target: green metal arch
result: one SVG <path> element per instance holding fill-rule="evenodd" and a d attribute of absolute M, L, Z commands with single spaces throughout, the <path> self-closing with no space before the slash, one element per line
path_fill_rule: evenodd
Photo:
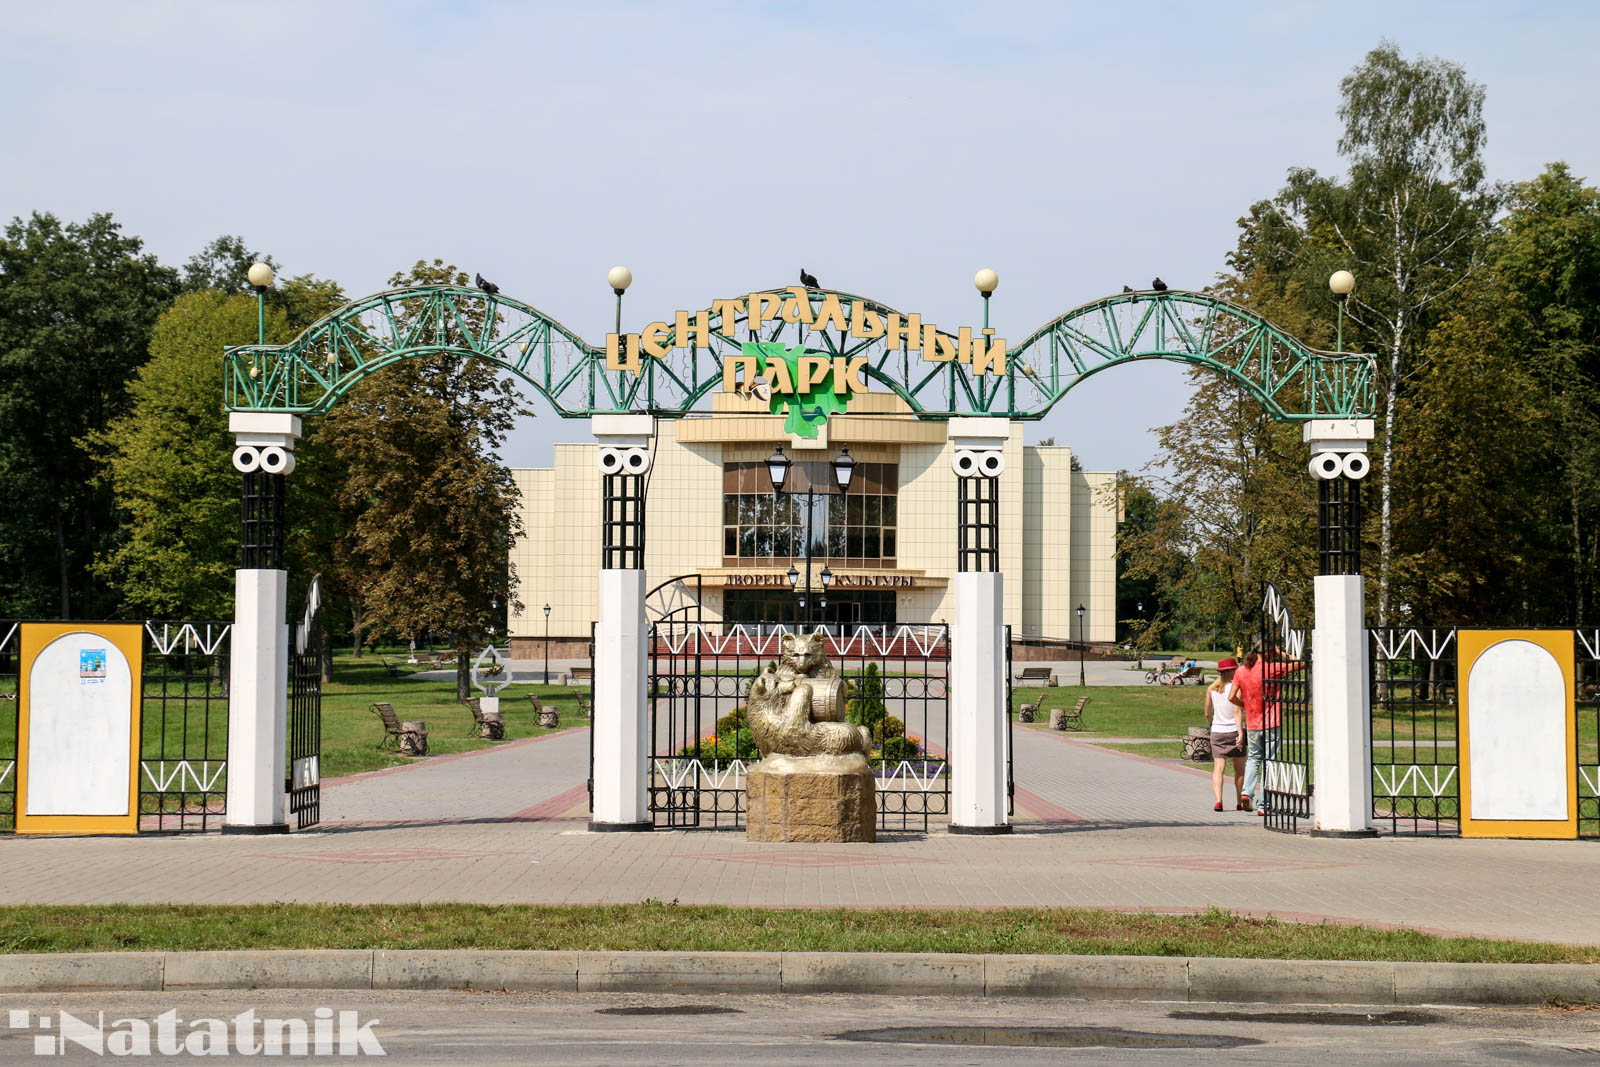
<path fill-rule="evenodd" d="M 1312 350 L 1254 312 L 1217 297 L 1185 291 L 1123 293 L 1085 304 L 1045 324 L 1009 350 L 1006 374 L 978 376 L 960 362 L 933 363 L 903 349 L 889 350 L 882 342 L 778 321 L 753 338 L 742 315 L 732 326 L 733 338 L 724 337 L 719 315 L 711 314 L 712 345 L 673 349 L 666 359 L 647 358 L 641 373 L 606 370 L 606 353 L 528 303 L 462 286 L 424 286 L 385 291 L 343 305 L 287 344 L 230 347 L 225 354 L 225 392 L 230 410 L 324 414 L 366 376 L 410 357 L 441 354 L 488 360 L 522 379 L 566 418 L 634 411 L 670 418 L 689 414 L 721 382 L 723 357 L 741 352 L 742 338 L 798 344 L 821 354 L 867 357 L 866 376 L 901 397 L 919 418 L 942 419 L 964 415 L 994 415 L 1023 420 L 1041 419 L 1074 385 L 1112 365 L 1144 359 L 1161 359 L 1208 367 L 1237 382 L 1280 420 L 1373 416 L 1374 357 Z M 834 295 L 847 310 L 858 304 L 879 316 L 900 313 L 858 294 L 817 290 L 806 294 L 814 307 Z M 788 288 L 764 291 L 788 296 Z"/>

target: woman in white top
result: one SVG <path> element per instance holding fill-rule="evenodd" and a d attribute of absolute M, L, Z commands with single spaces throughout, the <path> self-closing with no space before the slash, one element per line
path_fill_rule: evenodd
<path fill-rule="evenodd" d="M 1229 759 L 1233 760 L 1236 810 L 1249 810 L 1242 792 L 1246 745 L 1246 736 L 1241 707 L 1234 700 L 1233 676 L 1238 663 L 1229 656 L 1218 663 L 1219 676 L 1205 691 L 1205 714 L 1210 723 L 1210 738 L 1214 764 L 1212 780 L 1215 803 L 1213 811 L 1223 811 L 1223 791 L 1226 764 Z"/>

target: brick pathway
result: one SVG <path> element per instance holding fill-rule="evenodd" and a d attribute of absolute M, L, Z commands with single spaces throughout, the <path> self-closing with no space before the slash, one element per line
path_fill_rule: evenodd
<path fill-rule="evenodd" d="M 1000 838 L 889 833 L 873 846 L 751 844 L 729 832 L 585 833 L 588 734 L 581 730 L 326 784 L 321 829 L 282 837 L 0 838 L 0 901 L 20 903 L 159 902 L 624 902 L 651 898 L 696 903 L 918 907 L 1056 905 L 1188 911 L 1210 906 L 1297 919 L 1331 918 L 1483 935 L 1600 943 L 1600 895 L 1593 891 L 1599 853 L 1591 842 L 1376 839 L 1331 841 L 1267 833 L 1253 814 L 1211 812 L 1206 772 L 1097 748 L 1082 741 L 1019 727 L 1016 734 L 1017 832 Z"/>

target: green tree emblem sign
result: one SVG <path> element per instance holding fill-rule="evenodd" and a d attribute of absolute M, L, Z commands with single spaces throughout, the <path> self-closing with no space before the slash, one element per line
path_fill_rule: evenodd
<path fill-rule="evenodd" d="M 831 369 L 819 381 L 808 388 L 802 389 L 799 373 L 799 360 L 804 356 L 825 354 L 811 351 L 799 345 L 788 346 L 780 342 L 745 342 L 742 346 L 742 355 L 756 359 L 757 373 L 764 374 L 769 359 L 780 359 L 787 364 L 789 381 L 796 383 L 793 392 L 786 394 L 774 392 L 769 401 L 769 409 L 773 414 L 786 413 L 784 431 L 792 436 L 813 439 L 832 414 L 845 412 L 849 398 L 833 390 L 833 373 Z"/>

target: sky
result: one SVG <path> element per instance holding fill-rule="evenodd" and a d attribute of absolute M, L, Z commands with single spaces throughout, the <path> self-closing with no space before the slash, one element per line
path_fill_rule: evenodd
<path fill-rule="evenodd" d="M 1019 339 L 1063 311 L 1158 275 L 1175 288 L 1202 288 L 1223 272 L 1241 214 L 1279 189 L 1290 166 L 1339 174 L 1338 82 L 1379 40 L 1457 62 L 1487 88 L 1487 169 L 1494 180 L 1526 180 L 1555 159 L 1600 182 L 1600 121 L 1593 106 L 1600 6 L 1590 3 L 814 3 L 220 2 L 93 3 L 4 1 L 0 206 L 6 218 L 45 210 L 69 220 L 108 210 L 165 262 L 180 264 L 218 234 L 239 234 L 291 273 L 333 278 L 354 298 L 377 290 L 421 258 L 443 257 L 602 344 L 614 311 L 606 270 L 624 263 L 635 276 L 624 305 L 625 330 L 759 288 L 794 284 L 803 265 L 827 287 L 857 292 L 951 328 L 982 319 L 972 273 L 989 266 L 1001 277 L 991 310 L 999 335 Z M 1087 469 L 1138 469 L 1157 453 L 1152 428 L 1178 418 L 1189 390 L 1182 367 L 1146 361 L 1090 377 L 1026 434 L 1074 446 Z M 502 453 L 511 466 L 548 465 L 551 442 L 589 439 L 586 421 L 559 419 L 536 398 Z"/>

